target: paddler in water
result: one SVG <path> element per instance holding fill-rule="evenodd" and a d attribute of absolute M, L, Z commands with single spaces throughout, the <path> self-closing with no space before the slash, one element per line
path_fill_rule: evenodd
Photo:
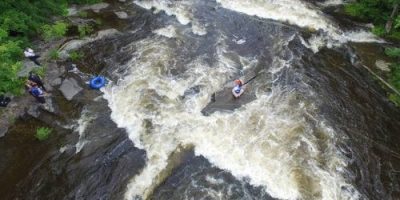
<path fill-rule="evenodd" d="M 244 92 L 243 83 L 240 79 L 236 79 L 234 82 L 235 85 L 232 90 L 232 93 L 236 99 L 237 98 L 240 97 L 243 93 Z"/>

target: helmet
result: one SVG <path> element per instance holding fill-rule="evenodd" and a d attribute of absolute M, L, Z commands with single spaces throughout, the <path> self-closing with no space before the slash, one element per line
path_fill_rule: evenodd
<path fill-rule="evenodd" d="M 234 84 L 241 85 L 242 81 L 241 83 L 241 80 L 237 79 L 234 81 L 236 83 Z"/>

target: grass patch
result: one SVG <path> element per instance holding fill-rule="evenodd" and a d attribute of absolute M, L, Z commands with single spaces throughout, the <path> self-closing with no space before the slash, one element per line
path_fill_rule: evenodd
<path fill-rule="evenodd" d="M 35 136 L 39 141 L 43 141 L 48 139 L 52 131 L 52 129 L 50 128 L 45 127 L 41 127 L 37 129 L 36 132 Z"/>
<path fill-rule="evenodd" d="M 88 12 L 86 11 L 80 11 L 79 13 L 78 11 L 78 16 L 82 18 L 86 18 L 88 16 Z"/>
<path fill-rule="evenodd" d="M 43 67 L 37 67 L 32 70 L 34 73 L 42 77 L 44 77 L 46 73 L 47 66 L 45 65 L 41 66 Z"/>
<path fill-rule="evenodd" d="M 67 23 L 61 21 L 57 21 L 52 25 L 46 25 L 42 26 L 43 37 L 46 41 L 50 41 L 56 39 L 60 39 L 60 38 L 64 37 L 68 29 L 68 24 L 65 24 Z"/>
<path fill-rule="evenodd" d="M 78 28 L 79 36 L 82 38 L 92 33 L 93 31 L 93 27 L 90 25 L 79 25 Z"/>
<path fill-rule="evenodd" d="M 82 52 L 76 51 L 71 51 L 69 54 L 70 59 L 75 62 L 76 61 L 78 61 L 82 59 L 84 55 L 83 54 Z"/>
<path fill-rule="evenodd" d="M 58 50 L 56 49 L 52 49 L 48 52 L 50 53 L 48 54 L 50 59 L 53 60 L 58 60 L 60 58 L 60 54 Z"/>

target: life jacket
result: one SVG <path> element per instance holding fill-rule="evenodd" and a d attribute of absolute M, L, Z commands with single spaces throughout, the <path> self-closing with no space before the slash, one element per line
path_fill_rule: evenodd
<path fill-rule="evenodd" d="M 38 97 L 42 95 L 43 95 L 43 91 L 38 87 L 33 87 L 30 91 L 33 96 Z"/>
<path fill-rule="evenodd" d="M 241 92 L 241 87 L 238 85 L 234 87 L 234 92 L 238 94 Z"/>

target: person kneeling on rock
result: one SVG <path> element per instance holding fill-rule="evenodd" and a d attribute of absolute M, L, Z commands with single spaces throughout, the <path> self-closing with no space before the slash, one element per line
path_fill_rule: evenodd
<path fill-rule="evenodd" d="M 28 91 L 32 96 L 36 98 L 37 101 L 41 103 L 45 103 L 46 102 L 44 97 L 45 95 L 45 94 L 41 88 L 35 83 L 31 81 L 28 81 L 27 86 L 28 87 Z"/>

